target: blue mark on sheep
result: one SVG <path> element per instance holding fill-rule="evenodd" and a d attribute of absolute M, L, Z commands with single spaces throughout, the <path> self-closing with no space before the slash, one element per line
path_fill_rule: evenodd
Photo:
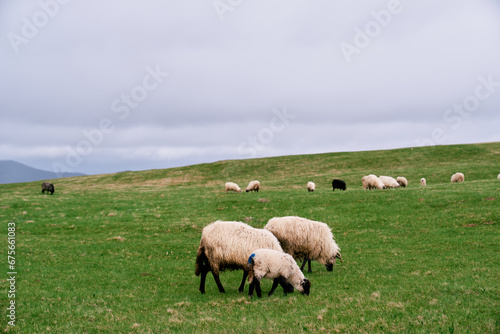
<path fill-rule="evenodd" d="M 249 258 L 248 260 L 248 264 L 252 264 L 252 261 L 255 256 L 255 253 L 252 253 Z"/>

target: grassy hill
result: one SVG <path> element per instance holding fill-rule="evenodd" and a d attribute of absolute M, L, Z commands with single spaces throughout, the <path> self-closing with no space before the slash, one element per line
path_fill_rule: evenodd
<path fill-rule="evenodd" d="M 0 185 L 0 215 L 4 233 L 3 252 L 7 252 L 7 223 L 16 224 L 16 328 L 7 327 L 8 263 L 4 259 L 0 266 L 2 274 L 0 299 L 4 314 L 4 329 L 23 332 L 214 332 L 416 332 L 497 333 L 500 329 L 500 294 L 498 282 L 500 275 L 500 179 L 500 143 L 490 143 L 362 152 L 338 153 L 227 161 L 177 168 L 69 178 L 54 180 L 55 195 L 42 195 L 40 182 Z M 202 228 L 216 219 L 244 221 L 255 227 L 263 227 L 271 217 L 297 215 L 325 222 L 331 226 L 344 260 L 330 272 L 314 261 L 312 274 L 305 274 L 313 283 L 309 297 L 295 293 L 284 296 L 279 287 L 272 298 L 250 299 L 237 291 L 242 271 L 224 272 L 220 276 L 227 294 L 220 294 L 211 276 L 207 277 L 206 296 L 198 292 L 199 278 L 194 275 L 194 262 Z M 409 188 L 363 191 L 360 178 L 368 173 L 407 177 Z M 263 190 L 258 193 L 224 194 L 223 188 L 225 181 L 234 181 L 244 188 L 251 179 L 259 179 Z M 330 191 L 333 176 L 345 180 L 348 188 L 346 192 Z M 466 183 L 450 184 L 450 175 L 459 171 L 465 173 Z M 306 181 L 315 181 L 317 190 L 308 194 Z M 428 186 L 424 188 L 417 184 L 421 177 L 426 177 Z M 270 290 L 270 281 L 264 281 L 263 294 Z"/>

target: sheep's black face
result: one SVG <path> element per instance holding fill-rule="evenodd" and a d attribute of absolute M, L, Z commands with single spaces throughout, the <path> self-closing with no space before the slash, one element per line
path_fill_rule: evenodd
<path fill-rule="evenodd" d="M 324 266 L 326 266 L 327 271 L 333 271 L 333 263 L 328 263 Z"/>
<path fill-rule="evenodd" d="M 310 291 L 311 283 L 308 279 L 304 279 L 302 283 L 301 282 L 302 289 L 303 287 L 303 291 L 302 293 L 306 295 L 309 295 Z"/>

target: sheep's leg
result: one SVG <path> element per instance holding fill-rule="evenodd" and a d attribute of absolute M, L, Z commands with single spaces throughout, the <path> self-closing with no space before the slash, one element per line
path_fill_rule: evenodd
<path fill-rule="evenodd" d="M 306 263 L 307 261 L 308 267 L 308 273 L 312 273 L 311 266 L 311 259 L 307 257 L 305 257 L 303 262 L 300 268 L 303 273 L 304 269 Z"/>
<path fill-rule="evenodd" d="M 305 256 L 302 264 L 300 268 L 303 273 L 303 270 L 305 266 L 307 260 L 308 260 L 307 256 L 306 258 Z"/>
<path fill-rule="evenodd" d="M 254 289 L 256 284 L 256 279 L 255 279 L 250 283 L 249 288 L 249 297 L 252 298 L 253 296 Z"/>
<path fill-rule="evenodd" d="M 269 293 L 268 294 L 269 298 L 272 295 L 280 282 L 280 278 L 276 278 L 273 280 L 273 284 L 271 289 Z"/>
<path fill-rule="evenodd" d="M 286 278 L 283 276 L 281 276 L 279 280 L 279 284 L 280 284 L 284 291 L 284 294 L 287 295 L 287 293 L 292 293 L 294 292 L 294 288 L 291 284 L 287 282 Z"/>
<path fill-rule="evenodd" d="M 225 293 L 225 291 L 220 281 L 219 275 L 217 272 L 217 274 L 212 271 L 212 273 L 218 288 L 221 293 Z"/>
<path fill-rule="evenodd" d="M 241 293 L 245 290 L 244 289 L 245 282 L 248 276 L 248 271 L 244 270 L 243 277 L 242 281 L 239 288 L 239 292 Z"/>
<path fill-rule="evenodd" d="M 261 291 L 260 280 L 257 280 L 256 289 L 256 291 L 258 298 L 261 298 L 262 294 Z"/>
<path fill-rule="evenodd" d="M 205 292 L 205 287 L 206 277 L 208 273 L 208 271 L 202 270 L 201 273 L 201 278 L 199 290 L 203 295 Z"/>
<path fill-rule="evenodd" d="M 254 277 L 249 287 L 249 297 L 251 298 L 253 297 L 254 289 L 256 290 L 257 294 L 257 295 L 260 299 L 261 295 L 260 280 L 259 280 Z"/>

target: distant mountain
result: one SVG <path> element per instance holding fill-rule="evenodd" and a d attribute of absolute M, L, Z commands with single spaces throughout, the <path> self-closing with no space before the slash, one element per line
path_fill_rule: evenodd
<path fill-rule="evenodd" d="M 55 179 L 58 178 L 57 173 L 36 169 L 15 161 L 9 160 L 0 160 L 0 184 L 11 183 L 18 183 L 36 181 Z M 76 173 L 63 173 L 59 177 L 64 177 L 81 176 L 86 174 Z"/>

